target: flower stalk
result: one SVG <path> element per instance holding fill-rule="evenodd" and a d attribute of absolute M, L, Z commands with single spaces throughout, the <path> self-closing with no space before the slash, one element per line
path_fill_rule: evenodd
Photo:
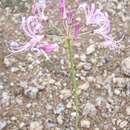
<path fill-rule="evenodd" d="M 72 44 L 72 39 L 68 37 L 66 40 L 67 52 L 68 58 L 69 70 L 70 74 L 70 78 L 72 86 L 72 94 L 74 98 L 74 104 L 76 111 L 76 125 L 75 123 L 76 127 L 76 130 L 80 130 L 79 127 L 80 119 L 80 115 L 79 100 L 78 94 L 77 91 L 78 93 L 78 88 L 76 78 L 76 72 L 73 61 L 73 57 Z"/>

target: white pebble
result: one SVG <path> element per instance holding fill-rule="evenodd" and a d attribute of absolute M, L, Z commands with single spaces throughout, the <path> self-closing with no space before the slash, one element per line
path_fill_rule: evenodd
<path fill-rule="evenodd" d="M 127 126 L 128 122 L 129 121 L 122 121 L 119 126 L 121 127 L 119 128 L 125 128 Z"/>
<path fill-rule="evenodd" d="M 115 89 L 114 91 L 115 95 L 120 95 L 120 90 L 119 89 Z"/>
<path fill-rule="evenodd" d="M 91 45 L 87 48 L 86 53 L 88 55 L 89 55 L 95 52 L 96 48 L 94 44 L 92 45 Z"/>
<path fill-rule="evenodd" d="M 127 116 L 128 115 L 130 115 L 130 107 L 129 105 L 126 109 Z"/>
<path fill-rule="evenodd" d="M 90 121 L 88 120 L 81 120 L 81 127 L 84 128 L 90 128 Z"/>
<path fill-rule="evenodd" d="M 35 121 L 33 122 L 31 122 L 30 126 L 30 130 L 43 130 L 43 126 L 42 126 L 41 122 Z"/>
<path fill-rule="evenodd" d="M 0 121 L 0 130 L 3 130 L 7 125 L 6 121 Z"/>

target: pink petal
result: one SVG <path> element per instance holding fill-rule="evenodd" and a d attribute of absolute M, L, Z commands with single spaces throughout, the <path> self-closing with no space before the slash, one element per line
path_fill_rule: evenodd
<path fill-rule="evenodd" d="M 21 24 L 23 31 L 24 29 L 25 34 L 30 37 L 33 38 L 33 36 L 28 30 L 26 26 L 26 20 L 24 16 L 22 19 L 22 26 Z"/>
<path fill-rule="evenodd" d="M 64 19 L 66 19 L 67 16 L 66 15 L 65 2 L 65 0 L 60 0 L 60 9 L 61 17 Z"/>
<path fill-rule="evenodd" d="M 35 40 L 36 39 L 31 39 L 29 42 L 22 46 L 18 47 L 11 47 L 13 48 L 9 51 L 12 53 L 21 53 L 27 51 L 37 45 L 39 41 L 37 39 Z"/>
<path fill-rule="evenodd" d="M 23 17 L 22 19 L 22 23 L 21 26 L 26 35 L 33 39 L 38 39 L 36 38 L 40 39 L 38 38 L 41 36 L 36 34 L 41 32 L 43 27 L 40 22 L 41 21 L 38 21 L 37 17 L 33 16 L 29 16 L 28 18 Z M 43 37 L 42 35 L 41 37 Z"/>
<path fill-rule="evenodd" d="M 73 36 L 75 40 L 77 38 L 79 33 L 80 33 L 80 23 L 78 21 L 74 26 L 74 33 Z"/>
<path fill-rule="evenodd" d="M 59 47 L 58 46 L 57 44 L 42 44 L 38 46 L 40 47 L 39 48 L 43 50 L 47 53 L 51 53 L 52 52 Z"/>

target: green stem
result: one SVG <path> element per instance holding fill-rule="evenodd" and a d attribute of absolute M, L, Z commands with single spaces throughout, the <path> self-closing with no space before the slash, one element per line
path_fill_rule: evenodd
<path fill-rule="evenodd" d="M 72 86 L 72 92 L 74 99 L 74 103 L 76 110 L 76 130 L 79 130 L 79 124 L 80 120 L 79 113 L 80 109 L 79 108 L 79 98 L 77 92 L 78 90 L 76 78 L 76 73 L 73 61 L 73 57 L 72 46 L 72 42 L 71 38 L 67 38 L 66 40 L 67 48 L 68 59 L 69 63 L 70 75 Z"/>

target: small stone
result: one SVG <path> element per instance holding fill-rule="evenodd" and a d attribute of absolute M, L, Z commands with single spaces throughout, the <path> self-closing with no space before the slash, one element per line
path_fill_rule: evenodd
<path fill-rule="evenodd" d="M 72 112 L 71 114 L 72 118 L 75 118 L 76 116 L 76 112 Z"/>
<path fill-rule="evenodd" d="M 95 128 L 94 130 L 101 130 L 99 128 Z"/>
<path fill-rule="evenodd" d="M 61 93 L 60 98 L 65 99 L 69 98 L 71 95 L 71 90 L 67 89 L 65 89 L 61 91 Z"/>
<path fill-rule="evenodd" d="M 14 116 L 12 117 L 11 118 L 12 121 L 16 121 L 18 119 Z"/>
<path fill-rule="evenodd" d="M 83 115 L 88 115 L 89 114 L 93 116 L 96 115 L 97 111 L 95 107 L 92 103 L 89 102 L 85 104 L 83 111 Z"/>
<path fill-rule="evenodd" d="M 17 67 L 12 67 L 11 70 L 11 72 L 15 73 L 15 72 L 19 71 L 19 68 Z"/>
<path fill-rule="evenodd" d="M 49 82 L 49 84 L 54 84 L 55 82 L 55 80 L 54 79 L 50 79 Z"/>
<path fill-rule="evenodd" d="M 29 104 L 26 104 L 26 106 L 28 109 L 31 108 L 32 104 L 31 103 L 27 103 Z"/>
<path fill-rule="evenodd" d="M 127 126 L 128 122 L 129 121 L 122 121 L 119 126 L 121 127 L 119 128 L 125 128 Z"/>
<path fill-rule="evenodd" d="M 83 65 L 84 70 L 87 71 L 91 70 L 92 68 L 92 64 L 90 63 L 85 63 L 87 64 Z"/>
<path fill-rule="evenodd" d="M 28 84 L 27 81 L 25 81 L 21 80 L 19 84 L 19 86 L 23 88 L 27 88 Z"/>
<path fill-rule="evenodd" d="M 84 128 L 90 128 L 90 126 L 91 124 L 89 120 L 81 120 L 81 127 Z"/>
<path fill-rule="evenodd" d="M 19 128 L 23 128 L 25 125 L 24 121 L 23 123 L 22 121 L 19 125 Z"/>
<path fill-rule="evenodd" d="M 62 114 L 64 112 L 65 108 L 64 109 L 64 104 L 61 103 L 56 107 L 55 114 Z"/>
<path fill-rule="evenodd" d="M 119 126 L 122 120 L 120 119 L 119 118 L 116 122 L 117 125 Z"/>
<path fill-rule="evenodd" d="M 120 90 L 119 89 L 115 89 L 114 91 L 115 95 L 120 95 Z"/>
<path fill-rule="evenodd" d="M 0 85 L 0 90 L 4 89 L 4 86 L 2 85 Z"/>
<path fill-rule="evenodd" d="M 41 122 L 35 121 L 33 122 L 31 122 L 30 125 L 30 130 L 43 130 L 43 126 L 42 126 Z"/>
<path fill-rule="evenodd" d="M 12 64 L 8 58 L 6 56 L 4 59 L 4 64 L 7 66 L 5 67 L 10 67 Z"/>
<path fill-rule="evenodd" d="M 85 83 L 79 86 L 79 90 L 80 89 L 84 91 L 88 90 L 89 86 L 90 88 L 89 82 L 85 82 Z"/>
<path fill-rule="evenodd" d="M 122 73 L 128 76 L 130 76 L 130 57 L 129 57 L 125 59 L 124 59 L 121 64 L 121 69 Z"/>
<path fill-rule="evenodd" d="M 8 93 L 7 92 L 3 92 L 2 95 L 1 102 L 0 103 L 5 106 L 9 106 L 10 104 L 10 97 Z"/>
<path fill-rule="evenodd" d="M 97 66 L 98 67 L 100 67 L 106 64 L 109 60 L 105 57 L 101 57 L 101 58 L 98 63 Z"/>
<path fill-rule="evenodd" d="M 124 78 L 115 78 L 114 76 L 113 81 L 113 83 L 118 85 L 116 86 L 120 88 L 126 88 L 124 87 L 129 86 L 129 82 Z"/>
<path fill-rule="evenodd" d="M 5 121 L 0 120 L 0 130 L 4 130 L 6 127 L 7 126 L 7 122 Z"/>
<path fill-rule="evenodd" d="M 96 104 L 98 107 L 102 107 L 105 103 L 105 99 L 101 96 L 98 96 L 96 99 Z"/>
<path fill-rule="evenodd" d="M 45 127 L 48 128 L 52 128 L 56 126 L 57 124 L 57 122 L 50 119 L 47 119 L 45 122 Z"/>
<path fill-rule="evenodd" d="M 60 114 L 57 118 L 57 120 L 58 124 L 62 125 L 63 123 L 63 116 L 61 115 Z"/>
<path fill-rule="evenodd" d="M 32 99 L 36 99 L 38 94 L 39 89 L 38 91 L 38 89 L 34 87 L 31 87 L 26 90 L 24 91 L 26 92 L 24 92 L 26 96 Z"/>
<path fill-rule="evenodd" d="M 127 116 L 128 115 L 130 115 L 130 107 L 129 105 L 126 109 Z"/>
<path fill-rule="evenodd" d="M 71 108 L 72 106 L 72 101 L 69 101 L 66 106 L 66 108 Z"/>
<path fill-rule="evenodd" d="M 95 52 L 96 48 L 94 44 L 92 45 L 91 45 L 87 48 L 86 53 L 88 55 L 89 55 Z"/>
<path fill-rule="evenodd" d="M 14 82 L 10 82 L 10 86 L 14 86 L 16 84 Z"/>
<path fill-rule="evenodd" d="M 14 47 L 19 47 L 19 44 L 17 42 L 13 41 L 11 41 L 10 44 L 11 49 L 16 48 Z"/>
<path fill-rule="evenodd" d="M 85 62 L 87 57 L 86 56 L 85 54 L 81 54 L 80 56 L 80 60 L 81 62 Z"/>
<path fill-rule="evenodd" d="M 48 111 L 49 111 L 53 109 L 52 105 L 48 104 L 45 105 L 47 106 L 45 106 Z"/>

